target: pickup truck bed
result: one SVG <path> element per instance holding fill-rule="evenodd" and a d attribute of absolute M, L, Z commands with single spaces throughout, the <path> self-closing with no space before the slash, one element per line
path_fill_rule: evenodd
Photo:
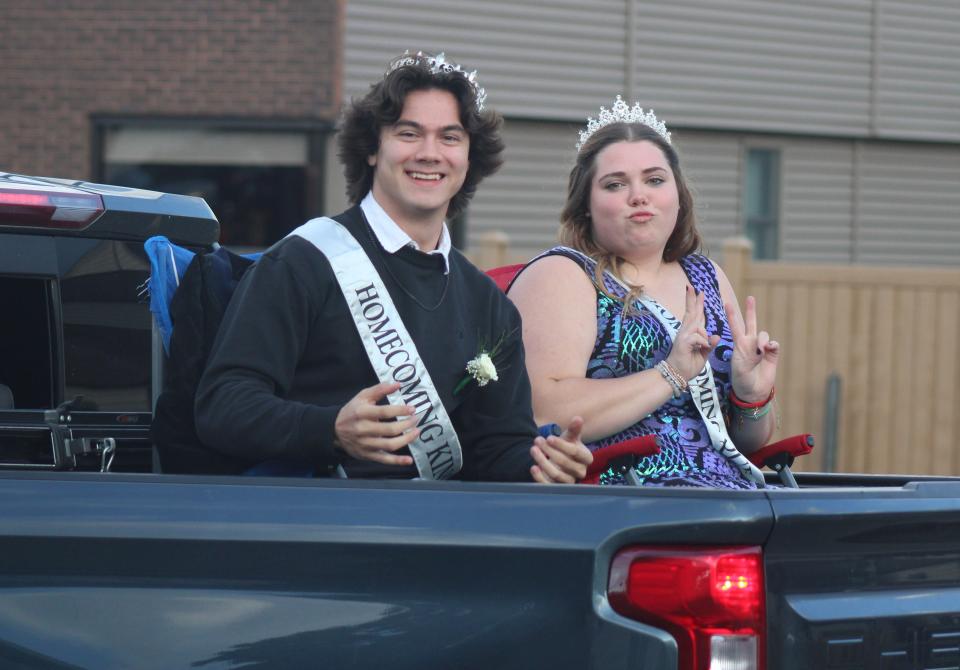
<path fill-rule="evenodd" d="M 736 492 L 465 483 L 387 482 L 63 473 L 5 473 L 0 476 L 0 543 L 0 663 L 3 667 L 96 668 L 250 667 L 413 668 L 677 668 L 677 647 L 670 634 L 616 614 L 606 599 L 610 565 L 616 552 L 631 545 L 749 545 L 762 547 L 766 581 L 768 669 L 956 668 L 960 662 L 960 481 L 925 481 L 898 486 L 860 487 L 852 476 L 830 488 Z"/>

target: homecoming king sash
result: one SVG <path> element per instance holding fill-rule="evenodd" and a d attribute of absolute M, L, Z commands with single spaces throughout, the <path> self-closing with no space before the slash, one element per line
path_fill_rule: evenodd
<path fill-rule="evenodd" d="M 760 489 L 765 487 L 765 480 L 762 472 L 739 451 L 730 437 L 721 410 L 721 406 L 709 359 L 702 370 L 689 383 L 689 388 L 693 401 L 707 428 L 712 447 L 740 470 L 744 477 L 756 483 Z M 680 321 L 666 308 L 646 294 L 642 294 L 637 301 L 656 317 L 664 327 L 671 339 L 674 340 L 681 325 Z M 588 256 L 570 247 L 562 247 L 588 262 L 595 268 L 595 262 Z M 607 272 L 608 275 L 629 293 L 629 287 L 612 273 Z"/>
<path fill-rule="evenodd" d="M 462 469 L 462 452 L 458 437 L 427 370 L 382 280 L 360 244 L 344 226 L 330 218 L 324 217 L 310 220 L 290 233 L 311 242 L 330 262 L 372 366 L 381 382 L 397 382 L 402 384 L 401 388 L 388 396 L 391 404 L 407 404 L 415 407 L 420 435 L 408 446 L 422 479 L 450 479 Z"/>

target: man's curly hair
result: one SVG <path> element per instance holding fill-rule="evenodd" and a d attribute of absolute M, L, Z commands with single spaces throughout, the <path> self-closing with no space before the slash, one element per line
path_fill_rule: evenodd
<path fill-rule="evenodd" d="M 347 185 L 347 196 L 352 204 L 358 204 L 372 188 L 375 167 L 368 164 L 368 158 L 378 152 L 381 129 L 394 125 L 399 119 L 407 96 L 413 91 L 437 89 L 450 92 L 457 101 L 461 123 L 469 137 L 469 165 L 463 186 L 452 199 L 446 217 L 451 218 L 463 211 L 482 179 L 498 170 L 502 164 L 504 145 L 500 135 L 502 116 L 491 110 L 477 111 L 475 89 L 462 72 L 431 72 L 429 66 L 421 62 L 402 66 L 387 73 L 382 80 L 372 85 L 368 93 L 363 97 L 350 103 L 344 113 L 338 138 L 338 155 L 343 164 Z"/>

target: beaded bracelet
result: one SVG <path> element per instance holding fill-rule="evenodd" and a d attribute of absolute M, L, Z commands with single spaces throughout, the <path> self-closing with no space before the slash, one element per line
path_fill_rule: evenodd
<path fill-rule="evenodd" d="M 746 418 L 752 421 L 757 421 L 763 417 L 770 411 L 771 403 L 775 396 L 775 386 L 767 398 L 762 401 L 754 403 L 748 403 L 741 400 L 737 397 L 731 388 L 728 396 L 731 402 L 732 409 L 736 412 L 738 419 L 738 427 L 742 428 L 743 419 Z"/>
<path fill-rule="evenodd" d="M 675 399 L 680 398 L 682 394 L 688 391 L 689 387 L 688 383 L 676 369 L 665 360 L 661 360 L 655 367 L 660 373 L 666 381 L 670 384 L 673 389 L 673 396 Z"/>

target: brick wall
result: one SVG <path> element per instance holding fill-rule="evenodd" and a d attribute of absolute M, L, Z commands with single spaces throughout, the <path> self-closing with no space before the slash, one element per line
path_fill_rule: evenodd
<path fill-rule="evenodd" d="M 341 97 L 343 0 L 5 0 L 0 25 L 0 171 L 90 179 L 92 114 L 304 120 L 335 120 Z"/>

